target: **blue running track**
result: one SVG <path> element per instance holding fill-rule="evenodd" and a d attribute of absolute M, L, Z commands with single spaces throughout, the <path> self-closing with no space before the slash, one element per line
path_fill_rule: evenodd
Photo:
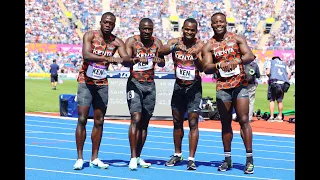
<path fill-rule="evenodd" d="M 172 127 L 161 127 L 149 126 L 148 135 L 141 157 L 153 165 L 149 168 L 140 168 L 136 171 L 130 171 L 128 165 L 130 158 L 130 149 L 128 137 L 128 132 L 129 124 L 112 121 L 105 121 L 103 137 L 98 155 L 100 159 L 110 165 L 108 169 L 99 169 L 91 168 L 87 165 L 91 155 L 91 132 L 93 123 L 90 119 L 87 124 L 87 136 L 84 148 L 84 155 L 85 165 L 83 170 L 73 170 L 73 165 L 77 159 L 75 137 L 75 130 L 77 122 L 75 118 L 70 118 L 30 115 L 25 115 L 25 180 L 80 180 L 113 179 L 173 180 L 219 179 L 220 180 L 246 179 L 291 180 L 295 179 L 295 138 L 254 134 L 253 139 L 253 150 L 255 170 L 254 174 L 244 174 L 243 170 L 245 165 L 245 149 L 241 138 L 238 133 L 234 133 L 232 145 L 232 151 L 233 169 L 225 172 L 220 172 L 216 170 L 224 158 L 221 137 L 221 132 L 205 131 L 200 130 L 200 137 L 195 158 L 196 160 L 197 170 L 193 171 L 186 170 L 187 161 L 182 162 L 176 166 L 167 168 L 164 164 L 174 152 L 172 133 Z M 185 161 L 188 156 L 188 134 L 189 130 L 185 128 L 185 135 L 183 141 L 182 150 Z"/>

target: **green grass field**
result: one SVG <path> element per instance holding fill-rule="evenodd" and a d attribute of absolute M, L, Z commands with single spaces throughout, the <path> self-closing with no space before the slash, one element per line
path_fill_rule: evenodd
<path fill-rule="evenodd" d="M 26 112 L 59 112 L 59 94 L 76 94 L 77 90 L 77 80 L 64 80 L 63 84 L 57 84 L 57 90 L 51 90 L 51 84 L 49 79 L 25 79 L 25 96 L 26 100 L 25 109 Z M 269 112 L 269 102 L 267 99 L 267 85 L 259 84 L 256 93 L 255 106 L 255 110 L 259 109 L 263 112 Z M 293 96 L 295 91 L 295 85 L 291 85 L 289 91 L 285 94 L 284 105 L 284 111 L 289 110 L 295 110 L 295 97 Z M 216 97 L 215 84 L 213 83 L 203 83 L 203 97 L 208 96 L 215 98 Z"/>

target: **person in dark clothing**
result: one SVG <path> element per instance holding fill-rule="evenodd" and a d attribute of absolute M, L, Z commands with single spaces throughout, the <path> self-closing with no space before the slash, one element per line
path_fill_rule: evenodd
<path fill-rule="evenodd" d="M 56 86 L 58 81 L 58 75 L 59 65 L 56 64 L 56 60 L 54 59 L 52 64 L 50 66 L 50 74 L 51 80 L 52 90 L 56 90 Z"/>

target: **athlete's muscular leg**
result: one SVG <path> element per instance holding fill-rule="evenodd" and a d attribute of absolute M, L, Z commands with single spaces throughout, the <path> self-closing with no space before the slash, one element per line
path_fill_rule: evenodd
<path fill-rule="evenodd" d="M 182 147 L 181 149 L 182 144 L 182 140 L 184 136 L 184 131 L 183 127 L 184 119 L 184 113 L 180 112 L 176 110 L 172 110 L 173 120 L 174 127 L 173 132 L 174 143 L 175 149 L 175 153 L 181 153 L 182 151 Z"/>
<path fill-rule="evenodd" d="M 139 137 L 141 133 L 140 128 L 141 130 L 140 122 L 141 124 L 142 114 L 141 112 L 134 112 L 132 113 L 131 114 L 131 121 L 129 129 L 129 138 L 131 154 L 131 158 L 133 158 L 137 157 L 136 150 Z"/>
<path fill-rule="evenodd" d="M 151 116 L 152 118 L 152 113 L 151 115 L 144 109 L 143 108 L 142 119 L 140 123 L 140 128 L 138 130 L 137 137 L 137 141 L 136 154 L 139 158 L 141 153 L 146 140 L 148 131 L 148 127 Z"/>
<path fill-rule="evenodd" d="M 220 99 L 217 99 L 217 107 L 220 114 L 220 118 L 222 127 L 222 139 L 224 148 L 224 152 L 230 152 L 231 150 L 231 144 L 233 137 L 233 132 L 231 124 L 232 122 L 232 102 L 224 102 Z"/>
<path fill-rule="evenodd" d="M 249 116 L 248 118 L 249 108 L 249 99 L 247 98 L 238 98 L 235 102 L 235 108 L 237 116 L 241 129 L 241 136 L 243 140 L 246 150 L 247 151 L 252 151 L 252 131 L 251 126 L 249 122 Z"/>
<path fill-rule="evenodd" d="M 90 107 L 84 106 L 78 106 L 78 121 L 75 134 L 76 138 L 76 142 L 77 150 L 78 159 L 83 159 L 83 151 L 84 143 L 86 139 L 86 126 Z"/>
<path fill-rule="evenodd" d="M 97 158 L 100 145 L 103 131 L 104 117 L 104 116 L 106 112 L 106 108 L 96 108 L 98 109 L 94 109 L 94 125 L 92 131 L 91 137 L 92 145 L 92 153 L 91 160 L 93 160 Z"/>
<path fill-rule="evenodd" d="M 194 157 L 197 148 L 199 136 L 198 121 L 199 114 L 196 112 L 191 112 L 193 113 L 189 113 L 188 116 L 189 117 L 188 119 L 190 131 L 188 136 L 189 138 L 189 157 Z"/>

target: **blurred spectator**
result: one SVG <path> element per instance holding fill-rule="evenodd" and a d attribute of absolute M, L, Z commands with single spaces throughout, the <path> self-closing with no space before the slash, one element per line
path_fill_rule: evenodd
<path fill-rule="evenodd" d="M 236 27 L 229 27 L 231 31 L 243 34 L 247 38 L 248 46 L 255 50 L 263 35 L 262 31 L 256 30 L 260 21 L 272 17 L 282 22 L 278 31 L 270 33 L 270 38 L 265 45 L 265 50 L 269 49 L 274 50 L 294 50 L 295 46 L 295 0 L 289 0 L 283 1 L 278 12 L 275 12 L 276 0 L 231 0 L 231 7 L 227 9 L 223 0 L 176 0 L 176 10 L 179 18 L 184 19 L 191 17 L 196 19 L 199 23 L 199 31 L 197 36 L 205 42 L 213 35 L 210 18 L 213 13 L 219 11 L 228 14 L 228 17 L 235 17 Z M 61 44 L 80 45 L 82 41 L 81 33 L 83 33 L 90 29 L 95 29 L 99 23 L 99 18 L 105 10 L 108 5 L 102 4 L 102 0 L 62 0 L 63 7 L 57 1 L 51 0 L 25 0 L 25 43 Z M 174 36 L 171 31 L 166 30 L 163 23 L 162 18 L 169 18 L 172 13 L 169 9 L 171 5 L 168 0 L 110 0 L 110 9 L 118 18 L 114 33 L 124 41 L 129 37 L 138 34 L 138 27 L 139 19 L 147 17 L 153 20 L 155 29 L 153 34 L 157 37 L 165 44 L 167 40 Z M 53 59 L 57 59 L 57 64 L 65 69 L 65 73 L 77 73 L 79 66 L 82 62 L 82 57 L 81 52 L 75 53 L 66 52 L 44 53 L 26 50 L 25 67 L 25 72 L 48 72 L 49 66 Z M 173 67 L 172 56 L 166 57 L 166 66 L 162 68 L 156 67 L 156 71 L 167 72 L 173 72 Z M 108 70 L 121 71 L 126 71 L 129 69 L 119 65 L 114 65 Z M 244 26 L 244 31 L 238 31 L 237 25 Z M 70 17 L 65 16 L 64 6 L 70 15 Z M 37 62 L 39 66 L 33 63 Z"/>

